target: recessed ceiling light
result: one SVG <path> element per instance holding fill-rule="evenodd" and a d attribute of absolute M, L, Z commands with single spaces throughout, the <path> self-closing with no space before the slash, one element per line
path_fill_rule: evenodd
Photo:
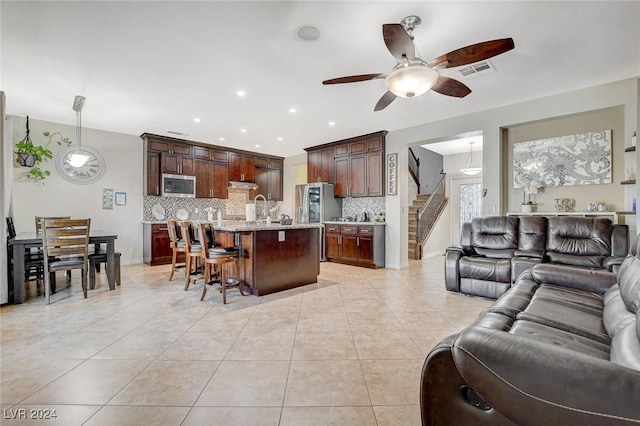
<path fill-rule="evenodd" d="M 220 137 L 219 140 L 220 141 L 225 141 L 225 138 L 224 137 Z"/>
<path fill-rule="evenodd" d="M 255 148 L 260 148 L 260 145 L 259 144 L 255 144 Z"/>
<path fill-rule="evenodd" d="M 278 137 L 277 140 L 278 141 L 282 141 L 285 140 L 281 137 Z"/>
<path fill-rule="evenodd" d="M 335 122 L 333 121 L 329 121 L 328 124 L 330 127 L 334 127 L 335 126 Z"/>
<path fill-rule="evenodd" d="M 197 117 L 195 117 L 194 119 L 193 117 L 193 122 L 196 123 L 200 123 L 201 121 L 201 119 Z"/>
<path fill-rule="evenodd" d="M 311 41 L 315 40 L 319 37 L 320 33 L 318 29 L 316 27 L 309 25 L 305 25 L 299 29 L 297 33 L 299 38 L 307 41 Z"/>
<path fill-rule="evenodd" d="M 245 97 L 246 93 L 244 90 L 241 89 L 236 91 L 236 95 L 239 97 Z"/>
<path fill-rule="evenodd" d="M 247 129 L 243 128 L 242 129 L 241 127 L 240 132 L 245 133 L 247 132 Z"/>
<path fill-rule="evenodd" d="M 296 108 L 292 108 L 294 107 L 290 108 L 289 109 L 289 113 L 295 113 L 297 112 Z"/>

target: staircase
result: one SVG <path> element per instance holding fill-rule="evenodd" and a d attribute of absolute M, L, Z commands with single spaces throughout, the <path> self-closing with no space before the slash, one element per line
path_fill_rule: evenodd
<path fill-rule="evenodd" d="M 442 177 L 436 186 L 432 194 L 418 194 L 416 199 L 409 208 L 408 216 L 408 254 L 409 258 L 418 260 L 422 258 L 422 245 L 425 243 L 437 221 L 448 203 L 448 198 L 445 196 L 446 192 L 445 184 L 446 180 L 446 174 L 442 173 Z"/>
<path fill-rule="evenodd" d="M 418 194 L 417 197 L 409 207 L 408 212 L 409 221 L 408 222 L 408 255 L 409 259 L 416 259 L 416 251 L 417 245 L 416 241 L 417 235 L 417 223 L 416 218 L 418 213 L 425 205 L 431 194 Z"/>

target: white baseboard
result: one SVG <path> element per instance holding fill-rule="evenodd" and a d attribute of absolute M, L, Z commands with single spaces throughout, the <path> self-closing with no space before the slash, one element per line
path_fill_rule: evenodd
<path fill-rule="evenodd" d="M 445 254 L 444 251 L 434 251 L 436 252 L 424 253 L 423 254 L 423 259 L 435 257 L 444 255 Z"/>

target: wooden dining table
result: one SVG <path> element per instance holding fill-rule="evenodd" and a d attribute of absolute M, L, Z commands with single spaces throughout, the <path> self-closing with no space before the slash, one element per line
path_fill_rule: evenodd
<path fill-rule="evenodd" d="M 22 303 L 24 299 L 25 289 L 25 249 L 30 248 L 42 248 L 42 239 L 39 233 L 33 231 L 31 232 L 21 232 L 17 234 L 15 238 L 9 240 L 9 245 L 13 247 L 12 253 L 13 289 L 13 303 L 18 304 Z M 90 231 L 89 244 L 93 245 L 105 243 L 107 259 L 106 266 L 107 277 L 110 290 L 115 290 L 116 286 L 115 279 L 116 272 L 115 255 L 115 241 L 118 235 L 98 229 Z"/>

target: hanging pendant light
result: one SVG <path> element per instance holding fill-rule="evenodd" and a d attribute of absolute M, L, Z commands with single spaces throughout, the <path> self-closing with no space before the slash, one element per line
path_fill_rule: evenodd
<path fill-rule="evenodd" d="M 474 141 L 470 142 L 470 150 L 464 166 L 461 170 L 462 173 L 469 176 L 474 176 L 479 174 L 482 172 L 482 168 L 478 167 L 473 167 L 473 147 Z"/>
<path fill-rule="evenodd" d="M 78 168 L 83 166 L 88 160 L 91 157 L 83 152 L 81 145 L 81 112 L 85 101 L 85 97 L 79 95 L 75 97 L 72 109 L 76 112 L 76 138 L 78 142 L 78 147 L 73 153 L 69 155 L 69 164 L 74 167 Z"/>

